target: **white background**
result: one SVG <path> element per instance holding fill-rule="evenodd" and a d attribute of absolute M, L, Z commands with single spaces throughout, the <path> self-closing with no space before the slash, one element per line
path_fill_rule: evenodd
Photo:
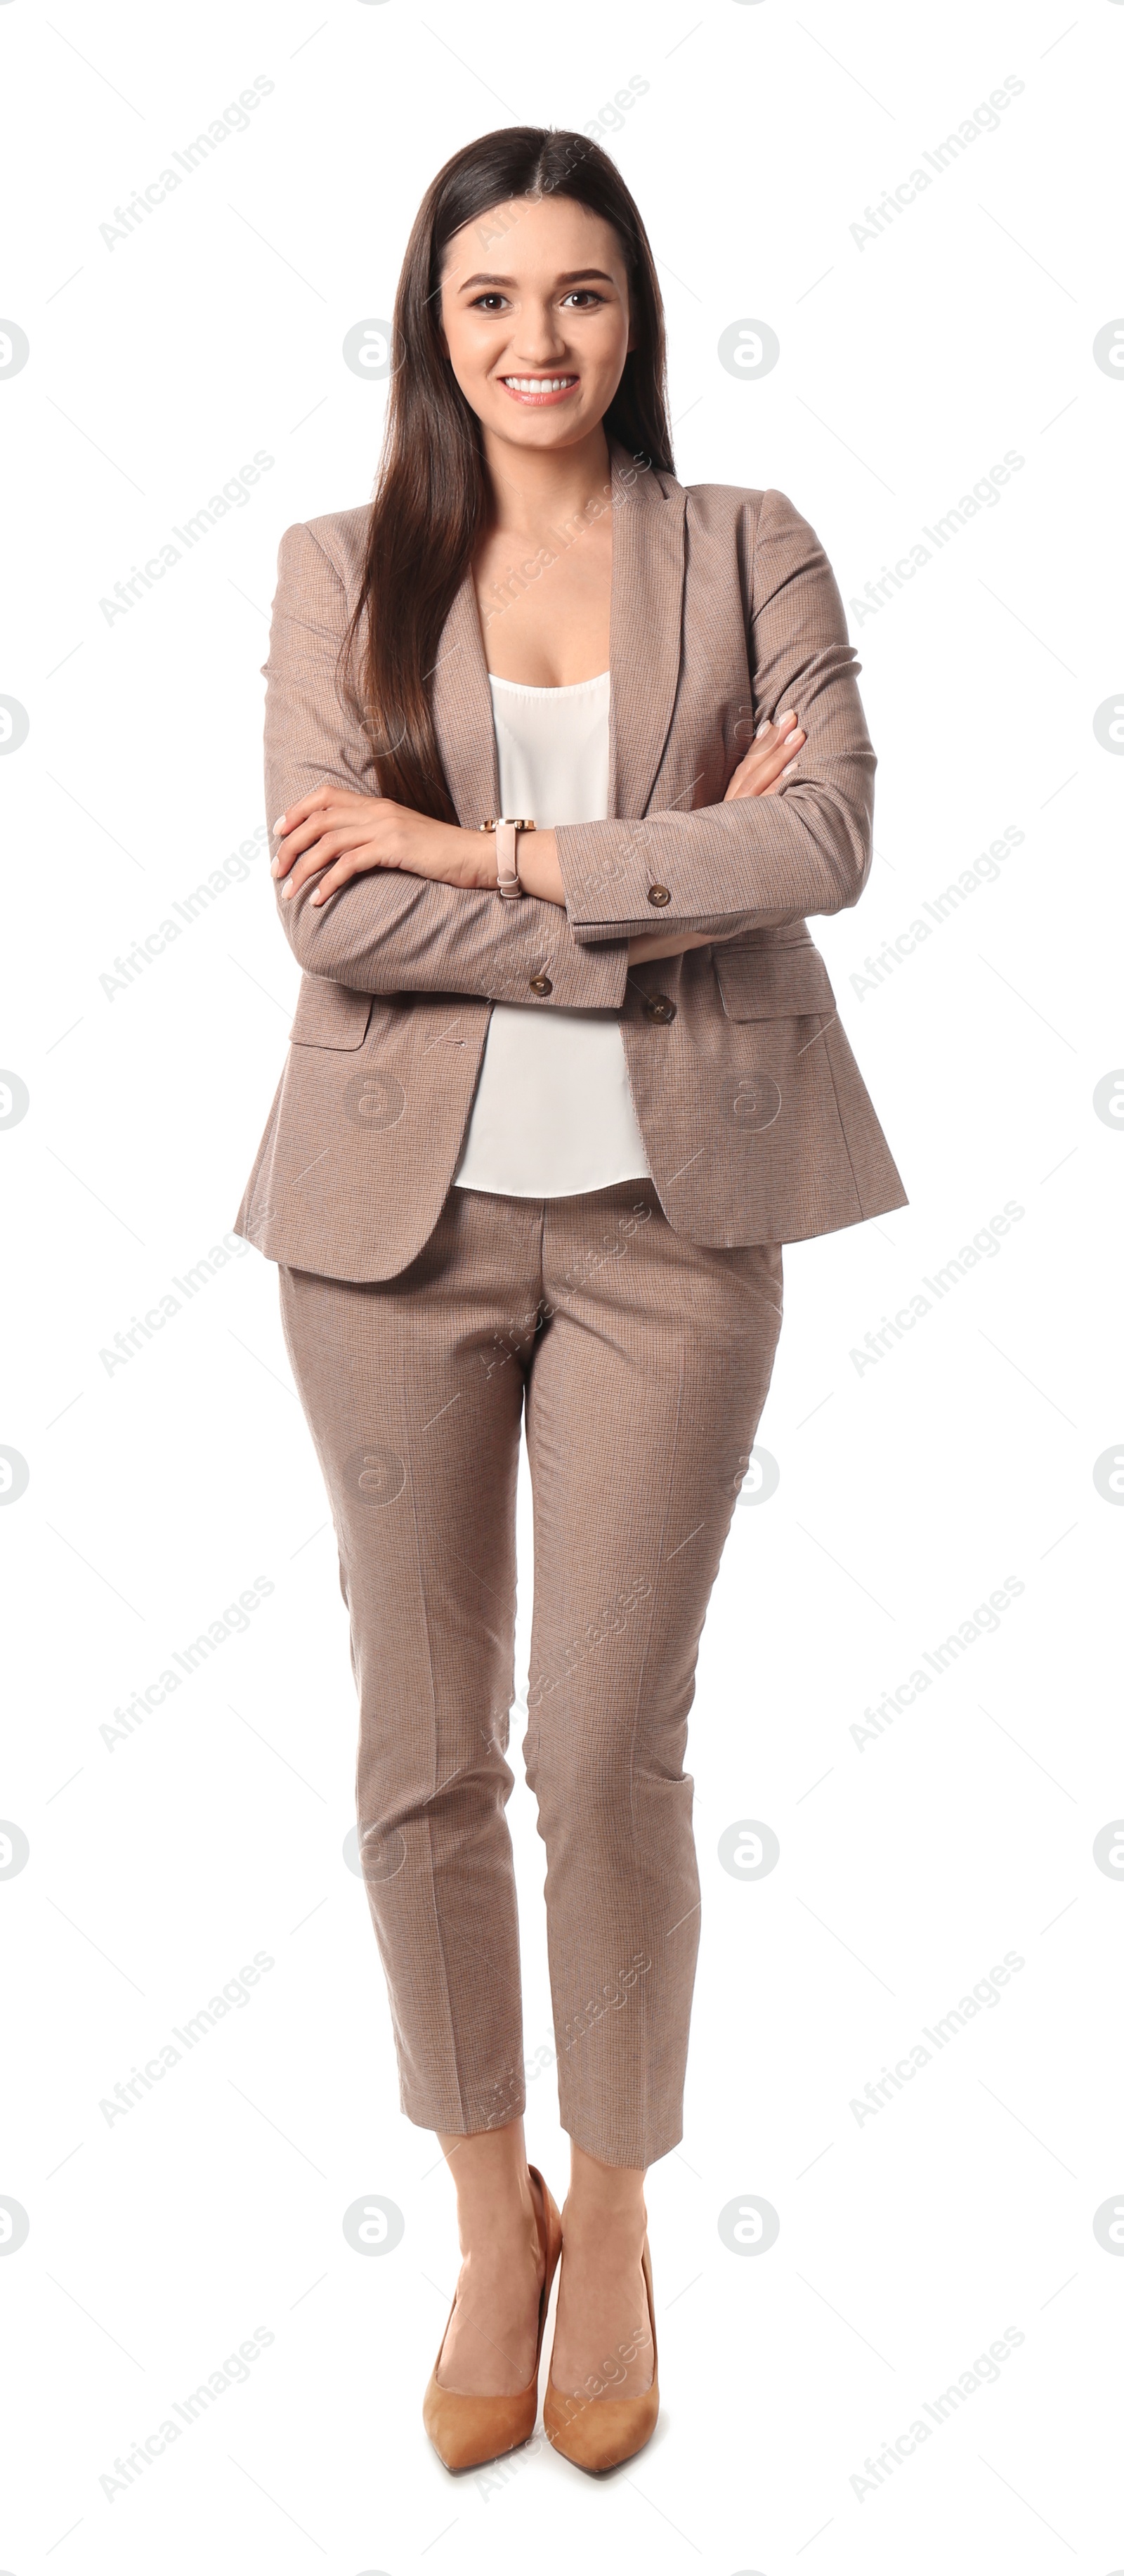
<path fill-rule="evenodd" d="M 1123 1439 L 1115 1263 L 1105 1233 L 1124 1142 L 1092 1093 L 1121 1064 L 1117 804 L 1123 771 L 1092 726 L 1122 684 L 1116 566 L 1122 380 L 1094 363 L 1094 335 L 1124 310 L 1118 222 L 1094 188 L 1118 154 L 1124 11 L 1118 0 L 990 0 L 926 11 L 802 0 L 662 0 L 645 8 L 226 0 L 185 10 L 0 0 L 11 190 L 1 304 L 31 344 L 1 387 L 10 582 L 0 688 L 28 712 L 27 741 L 2 761 L 7 996 L 1 1052 L 31 1104 L 3 1133 L 8 1290 L 1 1441 L 28 1462 L 28 1489 L 0 1515 L 11 1603 L 3 1810 L 30 1845 L 0 1889 L 13 1949 L 3 2052 L 11 2080 L 0 2187 L 31 2224 L 0 2272 L 10 2316 L 3 2570 L 415 2570 L 641 2565 L 662 2571 L 1116 2570 L 1124 2563 L 1115 2439 L 1124 2264 L 1096 2240 L 1093 2214 L 1124 2192 L 1119 2053 L 1120 1888 L 1092 1841 L 1124 1808 L 1108 1626 L 1124 1520 L 1092 1471 Z M 812 925 L 910 1196 L 906 1211 L 786 1253 L 787 1319 L 760 1441 L 781 1467 L 772 1500 L 738 1505 L 704 1638 L 692 1732 L 704 1922 L 683 2145 L 649 2177 L 664 2411 L 651 2448 L 610 2482 L 588 2482 L 539 2442 L 498 2476 L 449 2479 L 424 2441 L 419 2404 L 456 2276 L 452 2193 L 433 2140 L 400 2117 L 388 2017 L 361 1881 L 345 1866 L 356 1717 L 327 1503 L 282 1350 L 273 1267 L 245 1247 L 121 1367 L 98 1355 L 229 1232 L 281 1064 L 296 980 L 261 859 L 168 951 L 108 992 L 114 962 L 261 825 L 260 678 L 280 531 L 370 494 L 386 390 L 344 366 L 344 333 L 390 311 L 407 228 L 433 169 L 472 134 L 518 120 L 587 128 L 633 75 L 649 84 L 607 139 L 637 195 L 662 266 L 680 478 L 784 489 L 821 534 L 846 598 L 878 767 L 875 870 L 859 910 Z M 247 127 L 112 246 L 98 229 L 260 73 L 274 83 Z M 877 1739 L 850 1730 L 1007 1576 L 1024 1585 L 1001 1620 Z M 275 1588 L 209 1664 L 121 1741 L 99 1730 L 260 1575 Z M 98 604 L 260 449 L 274 460 L 250 495 L 120 617 Z M 850 229 L 1009 74 L 1023 83 L 999 124 L 865 244 Z M 241 2004 L 118 2118 L 98 2106 L 259 1950 L 274 1962 Z M 538 1839 L 522 1781 L 511 1803 L 524 1901 L 527 2056 L 551 2046 Z M 106 2494 L 101 2478 L 260 2325 L 274 2341 L 175 2445 Z M 1010 824 L 1026 837 L 929 940 L 865 990 L 851 979 Z M 1010 1951 L 1024 1964 L 907 2085 L 861 2122 L 851 2103 Z M 1011 1200 L 1024 1213 L 902 1339 L 861 1371 L 850 1354 Z M 857 2491 L 852 2478 L 1011 2325 L 1025 2340 L 921 2447 Z M 884 606 L 865 590 L 1011 449 L 1023 465 Z M 566 2164 L 550 2068 L 528 2086 L 530 2148 L 561 2198 Z M 370 2193 L 402 2211 L 402 2243 L 378 2260 L 351 2251 L 342 2213 Z M 751 2193 L 779 2213 L 778 2241 L 754 2260 L 726 2250 L 718 2213 Z M 747 317 L 777 331 L 781 361 L 757 381 L 722 368 L 719 334 Z M 781 1858 L 756 1882 L 719 1865 L 719 1835 L 745 1817 L 771 1825 Z"/>

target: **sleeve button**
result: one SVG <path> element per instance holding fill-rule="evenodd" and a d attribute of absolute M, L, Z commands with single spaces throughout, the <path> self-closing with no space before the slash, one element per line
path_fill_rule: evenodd
<path fill-rule="evenodd" d="M 643 1003 L 643 1010 L 649 1021 L 665 1025 L 673 1021 L 677 1014 L 677 1007 L 668 995 L 657 993 L 646 997 Z"/>
<path fill-rule="evenodd" d="M 650 904 L 657 907 L 663 907 L 671 901 L 670 891 L 666 886 L 657 883 L 650 886 L 647 893 L 647 899 Z"/>
<path fill-rule="evenodd" d="M 542 998 L 550 995 L 553 989 L 551 979 L 543 973 L 539 973 L 530 978 L 530 989 Z"/>

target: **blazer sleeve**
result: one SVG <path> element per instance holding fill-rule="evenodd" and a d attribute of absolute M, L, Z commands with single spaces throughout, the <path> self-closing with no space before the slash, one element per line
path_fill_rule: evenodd
<path fill-rule="evenodd" d="M 748 579 L 747 642 L 754 709 L 770 718 L 792 705 L 808 737 L 796 772 L 769 798 L 738 799 L 685 812 L 651 812 L 643 818 L 557 827 L 556 844 L 574 936 L 587 944 L 652 931 L 697 930 L 720 942 L 771 923 L 836 911 L 857 901 L 870 870 L 875 760 L 856 683 L 858 659 L 849 643 L 842 599 L 825 553 L 813 529 L 783 492 L 770 488 L 762 497 Z M 668 889 L 657 911 L 647 899 L 650 885 Z"/>
<path fill-rule="evenodd" d="M 275 879 L 276 909 L 301 970 L 370 994 L 441 991 L 528 1002 L 530 977 L 547 974 L 554 989 L 531 1007 L 622 1007 L 627 977 L 627 943 L 622 932 L 602 932 L 614 945 L 593 950 L 579 946 L 562 906 L 527 896 L 513 905 L 485 889 L 461 889 L 392 868 L 357 875 L 323 907 L 311 905 L 315 879 L 286 901 Z M 367 797 L 380 793 L 358 699 L 336 666 L 347 622 L 345 585 L 310 529 L 296 524 L 282 537 L 266 664 L 265 783 L 268 823 L 325 782 Z"/>

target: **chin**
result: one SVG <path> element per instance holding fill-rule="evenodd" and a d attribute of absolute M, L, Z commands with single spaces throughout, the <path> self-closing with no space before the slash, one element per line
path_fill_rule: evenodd
<path fill-rule="evenodd" d="M 590 421 L 581 414 L 550 410 L 525 411 L 513 406 L 504 411 L 494 423 L 497 430 L 516 443 L 549 446 L 569 444 L 588 433 Z"/>

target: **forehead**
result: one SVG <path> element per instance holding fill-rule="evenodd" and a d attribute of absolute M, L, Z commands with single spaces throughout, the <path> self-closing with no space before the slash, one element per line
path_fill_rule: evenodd
<path fill-rule="evenodd" d="M 443 282 L 456 287 L 469 278 L 484 275 L 503 286 L 547 282 L 580 272 L 586 263 L 622 280 L 627 269 L 619 236 L 609 222 L 573 199 L 549 195 L 540 199 L 506 199 L 480 212 L 450 238 L 443 261 Z"/>

